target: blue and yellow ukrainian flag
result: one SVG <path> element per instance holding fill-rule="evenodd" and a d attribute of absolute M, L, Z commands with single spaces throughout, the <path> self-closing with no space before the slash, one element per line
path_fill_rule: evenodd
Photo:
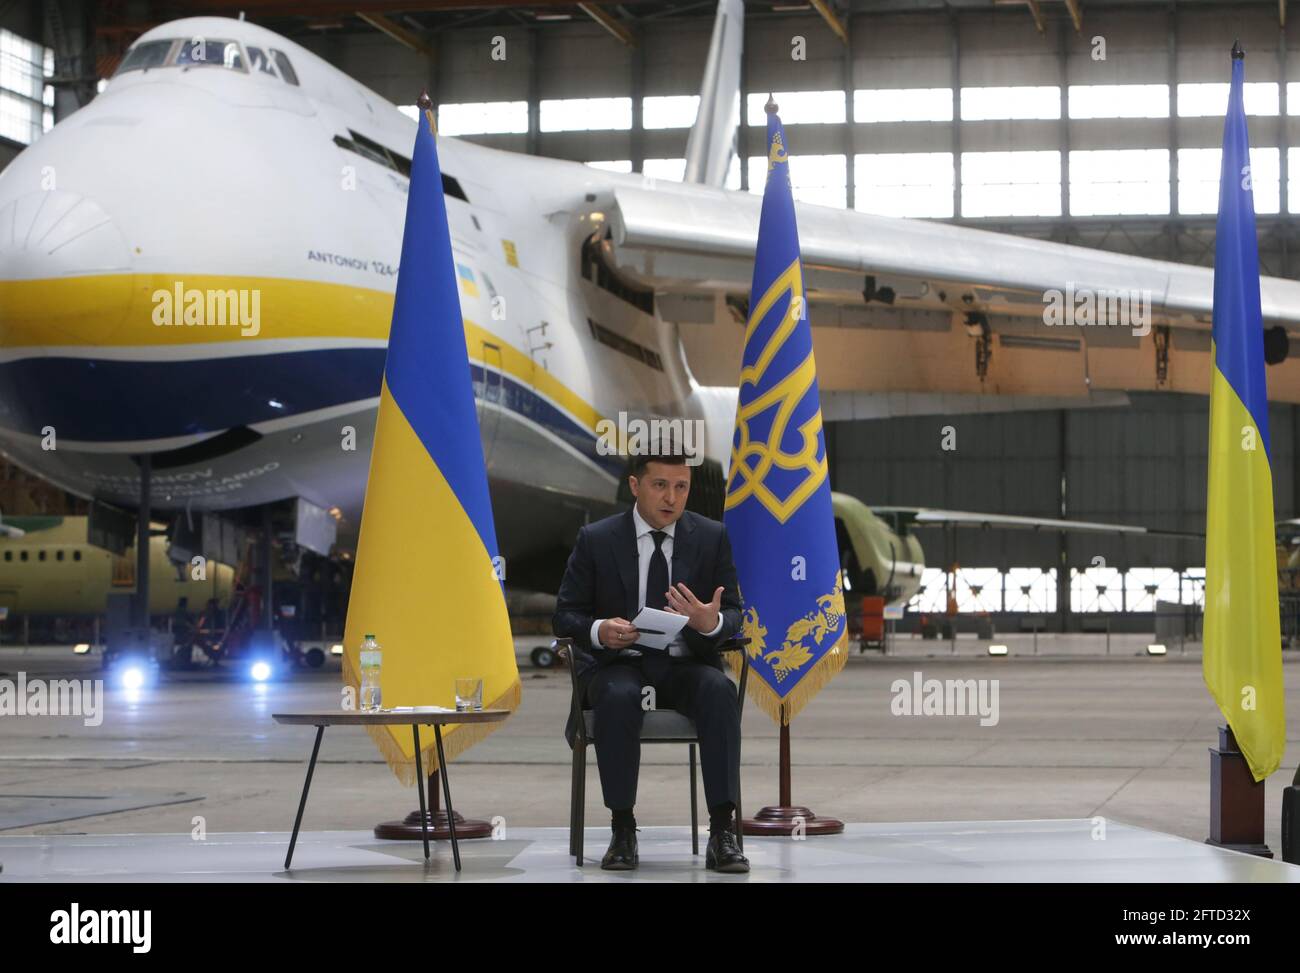
<path fill-rule="evenodd" d="M 768 162 L 747 323 L 724 517 L 734 554 L 744 608 L 744 634 L 751 640 L 747 649 L 755 676 L 748 683 L 754 702 L 781 724 L 786 724 L 845 664 L 847 629 L 818 388 L 784 133 L 774 104 L 768 100 Z"/>
<path fill-rule="evenodd" d="M 1243 107 L 1243 57 L 1234 46 L 1231 84 L 1224 134 L 1214 272 L 1212 350 L 1203 669 L 1205 681 L 1258 781 L 1278 769 L 1286 744 L 1273 501 L 1257 245 L 1246 118 Z"/>
<path fill-rule="evenodd" d="M 521 690 L 498 563 L 496 538 L 434 136 L 432 113 L 425 111 L 416 138 L 400 264 L 374 442 L 345 631 L 344 680 L 354 688 L 359 686 L 359 646 L 365 634 L 374 632 L 382 647 L 381 687 L 384 707 L 423 705 L 453 706 L 457 677 L 483 677 L 485 707 L 516 709 Z M 369 728 L 387 763 L 405 784 L 415 783 L 414 747 L 409 726 Z M 444 731 L 445 752 L 449 760 L 502 723 L 453 726 Z M 435 750 L 422 754 L 426 773 L 438 768 Z"/>

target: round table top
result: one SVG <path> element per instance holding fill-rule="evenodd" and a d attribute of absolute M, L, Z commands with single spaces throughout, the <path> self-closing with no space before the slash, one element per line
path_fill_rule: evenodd
<path fill-rule="evenodd" d="M 336 710 L 293 713 L 276 713 L 271 717 L 278 723 L 286 725 L 442 725 L 497 722 L 507 718 L 512 711 L 503 709 L 489 709 L 462 712 L 440 709 L 417 708 L 400 711 L 387 711 L 371 712 Z"/>

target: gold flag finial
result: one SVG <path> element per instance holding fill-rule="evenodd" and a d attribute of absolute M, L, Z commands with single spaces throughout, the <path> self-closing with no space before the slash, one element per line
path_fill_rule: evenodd
<path fill-rule="evenodd" d="M 426 89 L 424 89 L 417 100 L 417 106 L 424 115 L 428 122 L 432 134 L 436 136 L 437 130 L 433 112 L 433 103 Z"/>

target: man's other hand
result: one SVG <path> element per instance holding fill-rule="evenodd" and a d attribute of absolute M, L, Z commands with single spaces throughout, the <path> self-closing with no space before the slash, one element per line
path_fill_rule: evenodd
<path fill-rule="evenodd" d="M 684 583 L 680 582 L 667 590 L 666 595 L 670 610 L 688 617 L 688 625 L 697 632 L 704 634 L 711 632 L 717 627 L 720 615 L 721 600 L 724 588 L 720 586 L 716 589 L 712 601 L 708 603 L 700 602 Z"/>
<path fill-rule="evenodd" d="M 632 623 L 622 617 L 603 620 L 598 631 L 599 642 L 606 648 L 619 649 L 631 647 L 639 637 L 639 632 Z"/>

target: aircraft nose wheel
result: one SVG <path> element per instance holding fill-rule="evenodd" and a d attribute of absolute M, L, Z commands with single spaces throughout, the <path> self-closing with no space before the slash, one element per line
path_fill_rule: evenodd
<path fill-rule="evenodd" d="M 535 647 L 530 654 L 530 658 L 534 666 L 538 668 L 551 668 L 557 664 L 558 658 L 554 650 L 549 646 L 544 645 Z"/>

